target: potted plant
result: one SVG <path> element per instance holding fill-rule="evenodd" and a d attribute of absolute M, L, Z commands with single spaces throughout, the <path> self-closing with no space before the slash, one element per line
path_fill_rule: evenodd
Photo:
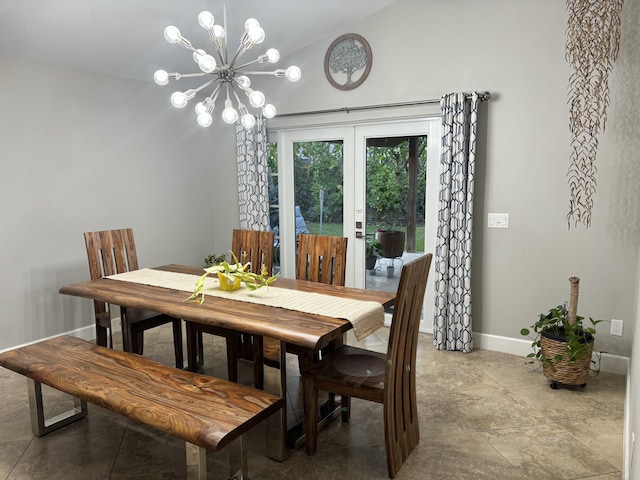
<path fill-rule="evenodd" d="M 380 256 L 384 258 L 399 258 L 404 254 L 405 236 L 407 217 L 407 182 L 401 180 L 402 175 L 406 173 L 406 167 L 401 168 L 391 162 L 375 177 L 367 180 L 367 197 L 373 203 L 368 207 L 367 222 L 381 226 L 376 232 L 376 238 L 381 245 Z"/>
<path fill-rule="evenodd" d="M 529 354 L 527 358 L 536 358 L 542 365 L 544 375 L 551 381 L 550 388 L 557 389 L 559 385 L 578 385 L 584 387 L 591 371 L 592 359 L 596 329 L 596 325 L 601 321 L 589 318 L 589 325 L 584 321 L 584 317 L 577 315 L 577 306 L 579 283 L 579 277 L 569 277 L 571 287 L 569 307 L 562 305 L 553 308 L 546 314 L 541 314 L 538 320 L 529 328 L 522 328 L 521 335 L 531 337 L 532 331 L 534 335 L 532 345 L 534 352 Z"/>
<path fill-rule="evenodd" d="M 261 268 L 260 273 L 252 273 L 250 262 L 244 264 L 239 261 L 232 251 L 233 264 L 226 261 L 226 256 L 217 256 L 223 260 L 218 263 L 204 269 L 205 273 L 197 280 L 193 293 L 184 301 L 192 300 L 199 303 L 203 303 L 205 298 L 205 278 L 211 274 L 216 274 L 218 278 L 220 289 L 227 291 L 233 291 L 239 289 L 243 282 L 248 290 L 256 290 L 264 286 L 268 286 L 276 280 L 280 273 L 269 277 L 264 264 Z"/>
<path fill-rule="evenodd" d="M 220 264 L 222 262 L 227 260 L 226 255 L 223 254 L 219 255 L 215 254 L 208 255 L 204 260 L 204 265 L 205 267 L 209 267 Z"/>
<path fill-rule="evenodd" d="M 377 260 L 380 255 L 382 244 L 374 237 L 367 242 L 366 249 L 366 269 L 371 271 L 374 270 Z"/>
<path fill-rule="evenodd" d="M 404 252 L 405 236 L 405 231 L 394 229 L 377 230 L 377 238 L 381 245 L 381 255 L 386 258 L 397 258 L 402 256 Z"/>

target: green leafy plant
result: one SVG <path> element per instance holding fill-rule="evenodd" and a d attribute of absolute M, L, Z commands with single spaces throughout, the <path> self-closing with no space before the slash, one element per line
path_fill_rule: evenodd
<path fill-rule="evenodd" d="M 367 241 L 366 248 L 366 257 L 370 257 L 379 256 L 382 248 L 383 247 L 381 243 L 374 237 Z"/>
<path fill-rule="evenodd" d="M 204 282 L 206 277 L 211 274 L 217 274 L 222 283 L 225 279 L 232 285 L 244 283 L 246 288 L 250 290 L 256 290 L 264 286 L 268 286 L 276 280 L 280 273 L 273 276 L 268 276 L 268 272 L 263 264 L 260 273 L 254 273 L 250 271 L 251 267 L 250 262 L 244 264 L 239 261 L 232 251 L 233 264 L 226 261 L 226 256 L 217 256 L 224 259 L 217 264 L 205 268 L 205 272 L 197 281 L 193 292 L 185 301 L 192 300 L 201 304 L 203 303 L 205 298 L 204 287 Z"/>
<path fill-rule="evenodd" d="M 204 260 L 204 265 L 205 267 L 209 267 L 220 264 L 222 262 L 227 260 L 227 256 L 223 254 L 219 255 L 215 254 L 208 255 Z"/>
<path fill-rule="evenodd" d="M 571 322 L 566 306 L 560 305 L 550 310 L 548 314 L 540 314 L 539 320 L 530 327 L 521 329 L 521 335 L 533 338 L 532 347 L 534 351 L 526 357 L 539 360 L 543 364 L 552 364 L 561 362 L 566 359 L 570 363 L 574 363 L 588 352 L 588 344 L 593 338 L 596 333 L 596 325 L 602 321 L 589 318 L 590 325 L 587 325 L 582 316 L 576 316 L 575 321 Z M 541 347 L 541 335 L 547 335 L 553 338 L 562 339 L 566 344 L 565 352 L 561 354 L 555 354 L 552 358 L 548 357 Z"/>

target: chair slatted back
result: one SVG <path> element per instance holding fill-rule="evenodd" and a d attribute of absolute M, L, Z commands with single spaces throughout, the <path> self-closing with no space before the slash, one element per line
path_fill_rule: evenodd
<path fill-rule="evenodd" d="M 261 231 L 234 229 L 232 237 L 232 251 L 239 261 L 243 263 L 251 262 L 251 271 L 259 274 L 263 265 L 270 276 L 272 275 L 273 265 L 274 242 L 275 234 L 271 231 Z"/>
<path fill-rule="evenodd" d="M 297 265 L 296 278 L 299 279 L 334 285 L 344 286 L 345 282 L 347 243 L 347 237 L 342 237 L 328 236 L 305 234 L 300 234 L 298 242 Z"/>
<path fill-rule="evenodd" d="M 92 280 L 98 279 L 107 276 L 138 269 L 138 262 L 132 228 L 112 230 L 84 233 L 85 241 L 89 263 L 90 275 Z"/>
<path fill-rule="evenodd" d="M 85 232 L 84 235 L 89 264 L 90 277 L 93 281 L 107 276 L 139 269 L 132 228 L 122 229 L 91 232 Z M 108 304 L 94 299 L 94 308 L 97 320 L 108 312 Z"/>
<path fill-rule="evenodd" d="M 385 415 L 396 415 L 395 423 L 398 431 L 394 433 L 398 442 L 402 443 L 401 437 L 408 436 L 409 444 L 415 445 L 419 437 L 417 410 L 415 399 L 416 378 L 416 357 L 419 328 L 427 280 L 430 266 L 432 259 L 432 254 L 427 254 L 408 263 L 403 266 L 397 291 L 388 345 L 384 399 Z"/>

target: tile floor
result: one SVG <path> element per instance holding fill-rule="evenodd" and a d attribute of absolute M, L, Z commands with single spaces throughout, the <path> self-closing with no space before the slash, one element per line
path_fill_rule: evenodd
<path fill-rule="evenodd" d="M 623 420 L 625 376 L 604 373 L 590 379 L 584 390 L 552 390 L 540 371 L 531 371 L 522 357 L 479 350 L 469 354 L 435 351 L 429 335 L 422 334 L 418 356 L 418 399 L 422 440 L 397 475 L 397 479 L 454 479 L 618 480 L 622 478 Z M 0 480 L 185 479 L 184 443 L 92 405 L 87 418 L 41 438 L 34 438 L 30 429 L 30 419 L 24 378 L 0 367 Z M 249 433 L 249 473 L 253 480 L 288 479 L 320 480 L 340 478 L 367 479 L 386 479 L 387 475 L 383 440 L 382 411 L 379 405 L 354 400 L 352 418 L 346 425 L 336 420 L 319 434 L 317 455 L 307 456 L 300 447 L 282 464 L 264 457 L 264 429 L 258 428 Z M 145 356 L 172 363 L 171 330 L 165 327 L 146 333 Z M 224 343 L 216 337 L 205 335 L 206 357 L 205 373 L 226 375 Z M 293 423 L 300 412 L 301 399 L 295 357 L 289 360 L 289 422 Z M 47 388 L 47 407 L 54 413 L 68 409 L 68 397 Z M 385 328 L 363 341 L 366 348 L 385 350 Z M 224 456 L 216 456 L 216 473 L 224 474 Z M 241 375 L 248 379 L 249 365 L 243 365 Z"/>

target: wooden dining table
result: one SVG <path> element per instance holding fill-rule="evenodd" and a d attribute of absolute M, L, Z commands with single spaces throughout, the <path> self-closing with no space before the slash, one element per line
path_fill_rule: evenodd
<path fill-rule="evenodd" d="M 346 319 L 223 298 L 208 296 L 204 302 L 185 301 L 190 293 L 182 290 L 106 278 L 62 286 L 58 291 L 63 294 L 107 302 L 125 308 L 141 308 L 165 314 L 188 321 L 261 337 L 270 337 L 280 341 L 281 358 L 278 379 L 270 384 L 265 383 L 265 389 L 286 398 L 286 365 L 285 356 L 288 344 L 310 351 L 318 351 L 339 339 L 353 327 Z M 352 288 L 284 278 L 279 279 L 267 288 L 283 288 L 305 292 L 319 293 L 330 296 L 379 303 L 385 308 L 392 307 L 396 293 Z M 268 420 L 267 456 L 280 461 L 284 460 L 288 455 L 286 444 L 286 432 L 287 426 L 286 409 L 280 409 L 279 413 Z M 200 276 L 203 272 L 202 268 L 171 264 L 153 268 L 157 270 Z"/>

